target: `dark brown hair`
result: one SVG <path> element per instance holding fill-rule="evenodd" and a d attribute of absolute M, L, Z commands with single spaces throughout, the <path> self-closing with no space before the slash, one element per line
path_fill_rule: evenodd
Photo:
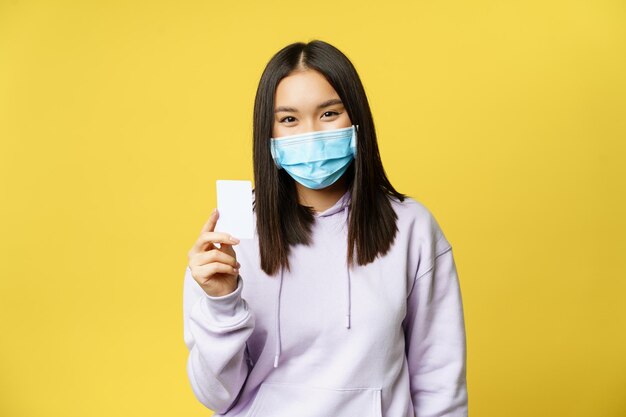
<path fill-rule="evenodd" d="M 348 58 L 334 46 L 319 40 L 314 40 L 308 43 L 293 43 L 278 51 L 269 61 L 261 77 L 255 97 L 253 124 L 253 157 L 255 184 L 254 197 L 254 208 L 256 215 L 261 267 L 268 275 L 274 275 L 281 266 L 289 268 L 288 256 L 292 245 L 309 244 L 311 227 L 314 220 L 312 208 L 299 204 L 295 182 L 284 169 L 278 169 L 271 156 L 270 141 L 272 134 L 276 88 L 282 79 L 298 68 L 308 68 L 320 72 L 337 92 L 345 107 L 352 124 L 359 126 L 355 159 L 344 174 L 351 192 L 347 262 L 352 265 L 356 259 L 359 265 L 365 265 L 373 261 L 377 256 L 386 254 L 394 240 L 397 230 L 397 216 L 388 197 L 393 196 L 402 202 L 406 196 L 395 190 L 387 178 L 380 157 L 372 115 L 364 89 L 356 70 Z"/>

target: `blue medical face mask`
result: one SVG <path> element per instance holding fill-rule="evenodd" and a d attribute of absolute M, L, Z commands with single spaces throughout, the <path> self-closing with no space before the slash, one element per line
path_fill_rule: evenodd
<path fill-rule="evenodd" d="M 339 179 L 345 172 L 356 154 L 356 145 L 358 125 L 352 125 L 351 127 L 310 132 L 276 138 L 271 138 L 271 153 L 275 163 L 279 169 L 283 168 L 297 181 L 305 187 L 313 189 L 321 189 L 329 186 Z"/>

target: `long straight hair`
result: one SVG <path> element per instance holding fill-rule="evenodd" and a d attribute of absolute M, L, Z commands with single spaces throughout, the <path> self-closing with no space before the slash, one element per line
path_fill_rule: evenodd
<path fill-rule="evenodd" d="M 309 245 L 312 224 L 315 220 L 312 208 L 299 204 L 296 186 L 293 179 L 282 169 L 277 168 L 272 158 L 270 148 L 274 116 L 275 94 L 279 82 L 293 71 L 299 69 L 312 69 L 322 74 L 339 95 L 352 123 L 359 126 L 355 159 L 344 174 L 351 192 L 350 213 L 349 218 L 347 263 L 352 266 L 356 260 L 359 265 L 365 265 L 388 252 L 397 234 L 397 216 L 391 204 L 389 196 L 404 202 L 405 195 L 395 190 L 388 180 L 381 161 L 373 119 L 364 88 L 355 68 L 347 57 L 334 46 L 319 40 L 314 40 L 308 43 L 297 42 L 284 47 L 271 58 L 262 74 L 255 97 L 253 123 L 253 157 L 255 184 L 254 197 L 254 210 L 256 214 L 261 268 L 269 275 L 274 275 L 281 266 L 289 269 L 289 254 L 292 245 L 302 244 Z"/>

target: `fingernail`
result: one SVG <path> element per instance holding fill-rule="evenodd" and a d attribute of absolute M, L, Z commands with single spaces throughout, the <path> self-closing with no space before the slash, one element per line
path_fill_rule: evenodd
<path fill-rule="evenodd" d="M 238 261 L 236 265 L 237 265 L 237 268 L 240 268 L 241 265 Z"/>
<path fill-rule="evenodd" d="M 239 269 L 235 268 L 233 268 L 233 273 L 239 274 L 237 273 L 239 273 Z"/>
<path fill-rule="evenodd" d="M 240 242 L 239 239 L 236 238 L 231 236 L 230 239 L 231 241 L 235 243 L 239 243 Z"/>
<path fill-rule="evenodd" d="M 215 215 L 217 211 L 217 208 L 216 208 L 212 211 L 211 215 Z"/>

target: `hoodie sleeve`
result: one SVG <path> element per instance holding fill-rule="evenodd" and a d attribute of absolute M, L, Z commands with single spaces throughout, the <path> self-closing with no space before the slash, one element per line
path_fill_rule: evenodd
<path fill-rule="evenodd" d="M 248 375 L 249 370 L 247 360 L 246 342 L 254 330 L 255 318 L 246 301 L 241 296 L 243 281 L 239 275 L 236 290 L 224 296 L 216 297 L 209 296 L 192 277 L 190 268 L 187 266 L 184 279 L 183 302 L 184 330 L 184 340 L 189 352 L 187 363 L 187 373 L 194 394 L 203 405 L 217 413 L 223 413 L 232 407 Z"/>
<path fill-rule="evenodd" d="M 406 348 L 409 369 L 411 394 L 416 417 L 468 417 L 468 398 L 466 382 L 466 339 L 462 301 L 459 282 L 452 250 L 445 238 L 440 238 L 432 249 L 432 254 L 424 271 L 417 272 L 407 303 L 407 314 L 404 325 Z"/>

